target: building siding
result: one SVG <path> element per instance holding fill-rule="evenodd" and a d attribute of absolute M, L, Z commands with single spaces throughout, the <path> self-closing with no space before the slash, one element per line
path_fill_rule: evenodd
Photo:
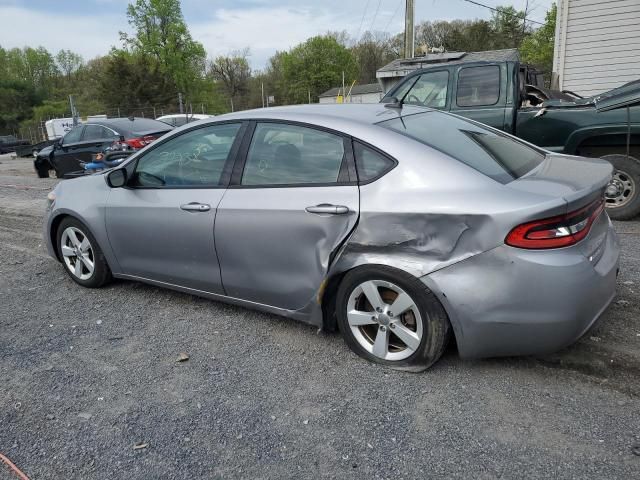
<path fill-rule="evenodd" d="M 553 81 L 560 90 L 570 90 L 585 96 L 594 95 L 611 89 L 633 80 L 640 78 L 640 0 L 559 0 L 554 52 Z"/>
<path fill-rule="evenodd" d="M 378 103 L 383 95 L 380 91 L 375 93 L 361 94 L 352 95 L 348 97 L 347 103 Z M 330 97 L 319 97 L 319 103 L 336 103 L 336 99 L 335 95 Z"/>

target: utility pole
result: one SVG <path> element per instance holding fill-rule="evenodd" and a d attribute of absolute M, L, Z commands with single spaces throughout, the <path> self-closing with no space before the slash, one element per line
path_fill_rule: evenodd
<path fill-rule="evenodd" d="M 405 58 L 409 59 L 414 57 L 415 53 L 414 52 L 415 37 L 414 30 L 414 14 L 415 0 L 406 0 L 405 21 L 404 44 L 404 54 Z"/>
<path fill-rule="evenodd" d="M 178 94 L 179 108 L 179 112 L 180 114 L 184 113 L 183 108 L 183 103 L 182 94 L 180 91 Z"/>
<path fill-rule="evenodd" d="M 261 92 L 262 104 L 262 108 L 265 108 L 264 88 L 264 84 L 262 81 L 261 83 Z"/>
<path fill-rule="evenodd" d="M 73 119 L 73 123 L 74 129 L 78 124 L 79 121 L 78 116 L 79 118 L 78 112 L 75 105 L 74 99 L 72 95 L 69 95 L 69 99 L 71 111 Z"/>

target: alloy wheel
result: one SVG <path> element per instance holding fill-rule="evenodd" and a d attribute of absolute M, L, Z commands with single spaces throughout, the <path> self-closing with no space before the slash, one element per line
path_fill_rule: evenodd
<path fill-rule="evenodd" d="M 409 294 L 393 283 L 380 280 L 370 280 L 360 284 L 352 291 L 347 303 L 347 320 L 352 333 L 359 344 L 369 353 L 381 359 L 391 361 L 404 360 L 417 351 L 421 343 L 423 334 L 423 327 L 420 312 L 416 303 Z"/>
<path fill-rule="evenodd" d="M 82 231 L 74 227 L 67 227 L 63 232 L 61 236 L 61 252 L 66 266 L 73 276 L 81 280 L 87 280 L 92 277 L 95 269 L 95 258 L 93 249 L 89 239 Z"/>

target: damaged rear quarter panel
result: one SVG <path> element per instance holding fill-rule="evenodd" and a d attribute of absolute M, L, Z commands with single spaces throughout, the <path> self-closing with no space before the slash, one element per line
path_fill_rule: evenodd
<path fill-rule="evenodd" d="M 361 265 L 378 264 L 399 268 L 417 277 L 423 276 L 503 244 L 506 234 L 536 205 L 537 212 L 546 199 L 534 193 L 518 191 L 500 184 L 441 153 L 412 143 L 401 152 L 396 152 L 399 166 L 376 181 L 360 187 L 360 215 L 358 224 L 337 255 L 329 272 L 331 276 Z M 550 213 L 561 212 L 564 202 L 554 199 L 549 202 Z"/>

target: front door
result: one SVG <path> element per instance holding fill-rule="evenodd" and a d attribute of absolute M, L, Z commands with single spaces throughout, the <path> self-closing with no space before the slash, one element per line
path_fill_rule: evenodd
<path fill-rule="evenodd" d="M 60 145 L 56 145 L 53 155 L 53 165 L 59 177 L 67 173 L 80 170 L 80 160 L 82 141 L 82 136 L 84 129 L 84 125 L 80 125 L 69 131 L 63 138 Z"/>
<path fill-rule="evenodd" d="M 290 310 L 299 310 L 314 300 L 327 271 L 331 256 L 354 227 L 359 213 L 359 191 L 355 181 L 350 181 L 348 164 L 351 160 L 349 140 L 333 133 L 300 125 L 272 122 L 263 122 L 256 125 L 246 156 L 243 170 L 239 170 L 219 206 L 215 232 L 215 239 L 226 293 L 230 296 Z"/>
<path fill-rule="evenodd" d="M 109 240 L 123 273 L 134 276 L 219 294 L 223 293 L 213 234 L 218 204 L 223 196 L 239 140 L 240 123 L 224 123 L 204 126 L 181 133 L 155 145 L 136 160 L 135 168 L 126 187 L 113 189 L 108 200 L 106 219 Z"/>

